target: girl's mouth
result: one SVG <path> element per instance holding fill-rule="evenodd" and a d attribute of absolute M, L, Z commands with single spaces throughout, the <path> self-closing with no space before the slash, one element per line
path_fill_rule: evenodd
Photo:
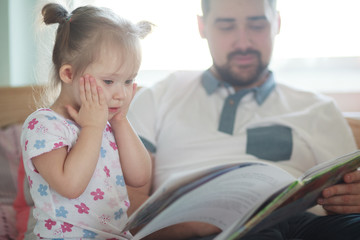
<path fill-rule="evenodd" d="M 110 113 L 116 113 L 119 109 L 120 108 L 114 107 L 110 108 L 108 108 Z"/>

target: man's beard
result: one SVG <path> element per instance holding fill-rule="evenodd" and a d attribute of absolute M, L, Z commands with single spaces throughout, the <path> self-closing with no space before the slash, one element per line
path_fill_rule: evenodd
<path fill-rule="evenodd" d="M 222 80 L 230 84 L 231 86 L 236 87 L 246 87 L 250 86 L 259 80 L 264 72 L 265 69 L 267 69 L 268 65 L 261 62 L 261 56 L 260 52 L 253 50 L 248 50 L 244 52 L 240 50 L 237 51 L 233 52 L 228 55 L 227 60 L 228 60 L 226 64 L 222 66 L 216 65 L 214 62 L 214 66 L 221 79 Z M 257 59 L 258 65 L 254 73 L 246 77 L 240 76 L 242 75 L 235 73 L 237 72 L 232 71 L 230 64 L 230 60 L 237 55 L 245 55 L 248 54 L 255 54 Z"/>

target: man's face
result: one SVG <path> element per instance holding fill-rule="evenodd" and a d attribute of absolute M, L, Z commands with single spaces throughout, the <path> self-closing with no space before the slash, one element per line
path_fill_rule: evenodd
<path fill-rule="evenodd" d="M 255 85 L 260 82 L 260 78 L 267 68 L 271 58 L 273 47 L 275 37 L 279 30 L 280 21 L 277 13 L 270 6 L 268 0 L 211 0 L 210 11 L 204 18 L 199 18 L 199 29 L 202 36 L 207 39 L 210 51 L 213 59 L 214 69 L 215 73 L 224 81 L 228 82 L 235 87 L 249 87 Z"/>

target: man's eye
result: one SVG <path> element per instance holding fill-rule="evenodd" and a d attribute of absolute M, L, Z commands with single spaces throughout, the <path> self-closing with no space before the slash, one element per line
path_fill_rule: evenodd
<path fill-rule="evenodd" d="M 113 80 L 103 80 L 104 83 L 108 85 L 112 84 L 113 82 Z"/>
<path fill-rule="evenodd" d="M 219 28 L 220 30 L 225 31 L 229 31 L 233 29 L 234 29 L 234 25 L 224 24 L 222 25 L 220 25 Z"/>
<path fill-rule="evenodd" d="M 218 22 L 217 25 L 218 29 L 222 31 L 229 31 L 235 28 L 235 24 L 232 22 Z"/>
<path fill-rule="evenodd" d="M 262 30 L 266 28 L 266 25 L 264 24 L 252 24 L 248 26 L 250 27 L 249 28 L 253 30 L 258 31 Z"/>

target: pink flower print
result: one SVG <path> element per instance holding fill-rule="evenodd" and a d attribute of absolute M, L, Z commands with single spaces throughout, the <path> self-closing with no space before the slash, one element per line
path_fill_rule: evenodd
<path fill-rule="evenodd" d="M 60 148 L 64 146 L 63 142 L 58 142 L 60 143 L 54 143 L 54 145 L 53 149 L 56 149 Z"/>
<path fill-rule="evenodd" d="M 130 206 L 130 202 L 125 200 L 124 203 L 127 208 L 131 207 Z"/>
<path fill-rule="evenodd" d="M 112 187 L 113 187 L 111 183 L 112 183 L 112 181 L 110 182 L 109 178 L 106 178 L 104 181 L 106 189 L 109 191 L 111 191 Z"/>
<path fill-rule="evenodd" d="M 104 198 L 103 195 L 104 195 L 104 191 L 103 193 L 98 187 L 96 190 L 96 192 L 91 192 L 91 196 L 92 195 L 94 196 L 94 200 L 96 201 L 100 199 L 100 200 Z"/>
<path fill-rule="evenodd" d="M 120 165 L 119 162 L 120 164 L 119 160 L 114 160 L 116 161 L 111 161 L 111 168 L 114 169 L 120 169 Z"/>
<path fill-rule="evenodd" d="M 61 233 L 63 233 L 61 228 L 57 228 L 59 229 L 54 230 L 54 235 L 56 236 L 57 235 L 58 236 L 63 234 Z M 43 239 L 43 238 L 42 237 L 42 239 Z M 56 238 L 55 237 L 55 239 L 56 239 Z M 57 239 L 58 239 L 58 238 L 57 237 Z"/>
<path fill-rule="evenodd" d="M 112 133 L 112 130 L 109 124 L 108 126 L 107 124 L 106 128 L 106 132 L 108 132 Z"/>
<path fill-rule="evenodd" d="M 36 132 L 38 132 L 44 134 L 48 132 L 48 128 L 47 128 L 43 125 L 41 124 L 38 128 L 37 126 Z"/>
<path fill-rule="evenodd" d="M 28 129 L 33 130 L 35 126 L 38 122 L 36 119 L 37 118 L 35 118 L 31 120 L 28 125 Z"/>
<path fill-rule="evenodd" d="M 107 167 L 106 165 L 104 168 L 104 172 L 105 172 L 107 177 L 110 177 L 110 171 Z"/>
<path fill-rule="evenodd" d="M 117 199 L 113 198 L 110 198 L 110 199 L 107 204 L 112 208 L 114 208 L 118 206 L 118 202 Z"/>
<path fill-rule="evenodd" d="M 51 220 L 52 219 L 47 219 L 49 220 L 45 220 L 45 227 L 49 230 L 51 230 L 53 226 L 57 225 L 56 224 L 56 222 Z"/>
<path fill-rule="evenodd" d="M 26 139 L 25 146 L 25 151 L 27 151 L 27 146 L 29 141 L 27 140 Z"/>
<path fill-rule="evenodd" d="M 61 125 L 55 122 L 52 124 L 54 125 L 54 129 L 59 131 L 63 130 L 61 128 Z"/>
<path fill-rule="evenodd" d="M 28 181 L 30 188 L 32 188 L 33 182 L 30 177 L 29 175 L 28 177 Z"/>
<path fill-rule="evenodd" d="M 78 213 L 83 214 L 83 213 L 88 214 L 89 214 L 89 210 L 88 212 L 89 208 L 83 203 L 80 204 L 82 205 L 75 205 L 76 208 L 78 208 Z"/>
<path fill-rule="evenodd" d="M 117 150 L 118 149 L 116 143 L 111 141 L 110 142 L 110 146 L 115 150 Z"/>
<path fill-rule="evenodd" d="M 72 229 L 73 225 L 68 223 L 64 222 L 65 223 L 61 225 L 61 228 L 63 233 L 68 232 L 72 232 Z"/>
<path fill-rule="evenodd" d="M 45 203 L 43 207 L 41 209 L 45 212 L 50 212 L 52 209 L 52 205 L 49 203 Z"/>
<path fill-rule="evenodd" d="M 102 215 L 99 217 L 100 223 L 105 225 L 109 223 L 110 221 L 110 217 L 103 214 L 104 215 Z"/>
<path fill-rule="evenodd" d="M 93 175 L 93 176 L 97 178 L 102 177 L 102 173 L 100 169 L 96 169 Z"/>

